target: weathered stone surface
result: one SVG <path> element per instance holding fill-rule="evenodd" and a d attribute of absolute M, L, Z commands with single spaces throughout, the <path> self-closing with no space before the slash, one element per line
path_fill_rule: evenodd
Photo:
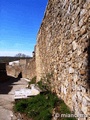
<path fill-rule="evenodd" d="M 69 73 L 74 73 L 74 70 L 71 66 L 69 69 Z"/>
<path fill-rule="evenodd" d="M 84 114 L 87 115 L 87 106 L 83 104 L 82 103 L 82 108 L 81 109 Z"/>
<path fill-rule="evenodd" d="M 72 42 L 73 48 L 73 50 L 76 50 L 78 46 L 76 42 L 74 41 Z"/>
<path fill-rule="evenodd" d="M 76 83 L 77 82 L 79 78 L 77 74 L 74 74 L 73 77 L 74 82 Z"/>
<path fill-rule="evenodd" d="M 87 9 L 82 9 L 80 13 L 80 17 L 85 16 L 83 15 L 87 14 Z"/>
<path fill-rule="evenodd" d="M 84 23 L 84 16 L 79 22 L 79 25 L 81 28 Z"/>
<path fill-rule="evenodd" d="M 80 74 L 83 75 L 86 73 L 86 70 L 82 70 L 84 69 L 80 70 Z"/>
<path fill-rule="evenodd" d="M 56 92 L 69 106 L 70 108 L 74 108 L 75 113 L 79 113 L 82 112 L 87 115 L 88 103 L 87 101 L 87 106 L 83 106 L 83 101 L 86 105 L 85 100 L 84 101 L 83 99 L 83 95 L 86 94 L 87 89 L 89 89 L 86 81 L 87 77 L 88 54 L 87 53 L 88 42 L 87 42 L 89 38 L 88 33 L 90 33 L 89 28 L 89 24 L 88 19 L 90 16 L 89 9 L 89 1 L 77 0 L 62 0 L 64 1 L 54 0 L 56 1 L 49 0 L 44 19 L 43 20 L 42 24 L 38 33 L 36 51 L 36 64 L 36 68 L 37 80 L 39 80 L 41 76 L 53 71 L 54 72 L 52 85 L 53 84 L 55 86 Z M 59 15 L 60 13 L 59 19 L 57 15 L 57 14 L 57 10 Z M 44 68 L 43 72 L 42 70 L 43 66 Z M 59 88 L 59 90 L 56 89 Z M 82 118 L 78 119 L 81 120 L 81 119 Z"/>
<path fill-rule="evenodd" d="M 82 26 L 81 30 L 80 31 L 82 36 L 87 30 L 87 27 L 86 26 Z"/>
<path fill-rule="evenodd" d="M 84 98 L 86 97 L 83 97 L 82 104 L 86 106 L 88 105 L 88 103 L 87 99 Z"/>
<path fill-rule="evenodd" d="M 80 92 L 77 92 L 77 95 L 79 102 L 82 102 L 82 98 L 83 98 Z"/>
<path fill-rule="evenodd" d="M 78 27 L 76 23 L 75 22 L 72 26 L 73 30 L 76 32 L 80 30 L 79 25 Z"/>

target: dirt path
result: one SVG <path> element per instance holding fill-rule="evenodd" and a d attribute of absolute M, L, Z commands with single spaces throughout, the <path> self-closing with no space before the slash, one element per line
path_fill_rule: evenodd
<path fill-rule="evenodd" d="M 14 94 L 15 90 L 22 89 L 20 88 L 25 88 L 27 84 L 27 83 L 28 82 L 23 79 L 18 79 L 11 77 L 8 79 L 10 80 L 4 83 L 0 83 L 0 120 L 21 120 L 19 119 L 14 115 L 13 114 L 12 110 L 13 108 L 14 98 Z"/>

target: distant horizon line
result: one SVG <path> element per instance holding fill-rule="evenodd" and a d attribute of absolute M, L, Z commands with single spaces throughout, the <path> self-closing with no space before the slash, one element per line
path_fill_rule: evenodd
<path fill-rule="evenodd" d="M 0 56 L 0 58 L 3 57 L 11 57 L 22 58 L 32 58 L 32 56 L 21 57 L 13 56 Z"/>

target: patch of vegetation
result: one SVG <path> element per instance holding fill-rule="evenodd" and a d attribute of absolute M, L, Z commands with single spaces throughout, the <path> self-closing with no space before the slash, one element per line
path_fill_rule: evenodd
<path fill-rule="evenodd" d="M 43 83 L 42 79 L 41 81 L 37 82 L 38 87 L 43 91 L 46 90 L 48 90 L 47 85 Z"/>
<path fill-rule="evenodd" d="M 36 96 L 25 100 L 21 100 L 17 102 L 16 103 L 14 107 L 14 110 L 17 112 L 26 113 L 28 116 L 29 117 L 33 118 L 33 120 L 51 120 L 52 116 L 52 111 L 55 106 L 56 102 L 57 104 L 58 99 L 56 95 L 51 93 L 52 92 L 49 92 L 45 94 L 40 94 Z"/>
<path fill-rule="evenodd" d="M 70 114 L 71 113 L 69 108 L 68 107 L 64 102 L 63 100 L 60 100 L 60 110 L 63 115 L 63 113 L 67 114 L 65 113 Z"/>
<path fill-rule="evenodd" d="M 37 76 L 33 77 L 29 83 L 30 84 L 36 84 L 36 77 Z"/>
<path fill-rule="evenodd" d="M 51 92 L 51 83 L 50 78 L 51 80 L 52 76 L 51 74 L 47 74 L 45 78 L 44 76 L 37 84 L 39 88 L 43 90 L 44 89 L 47 91 L 43 92 L 40 94 L 36 96 L 29 98 L 25 100 L 21 100 L 15 103 L 14 110 L 14 111 L 26 114 L 26 115 L 34 120 L 52 120 L 53 111 L 55 108 L 55 113 L 59 113 L 60 115 L 58 119 L 59 120 L 76 120 L 76 118 L 61 117 L 61 114 L 71 114 L 70 110 L 69 109 L 66 104 L 65 104 L 63 100 L 59 99 L 56 94 Z M 36 77 L 34 77 L 29 84 L 35 84 L 36 82 Z"/>
<path fill-rule="evenodd" d="M 51 120 L 52 118 L 52 112 L 54 108 L 56 109 L 55 112 L 61 114 L 71 114 L 70 110 L 69 109 L 64 102 L 64 101 L 58 99 L 58 98 L 54 93 L 48 92 L 49 93 L 40 94 L 34 97 L 29 98 L 24 100 L 21 100 L 15 103 L 14 110 L 16 112 L 25 113 L 28 117 L 33 119 L 34 120 Z M 74 118 L 66 118 L 64 117 L 60 118 L 60 116 L 58 120 L 77 120 Z"/>
<path fill-rule="evenodd" d="M 37 82 L 38 87 L 42 90 L 44 90 L 51 91 L 52 85 L 51 84 L 51 80 L 53 76 L 52 73 L 47 73 L 49 74 L 45 74 L 47 75 L 42 78 L 41 79 L 39 82 Z"/>
<path fill-rule="evenodd" d="M 72 114 L 69 108 L 64 102 L 63 100 L 59 100 L 59 102 L 57 103 L 55 112 L 60 114 L 60 115 L 59 119 L 57 120 L 61 119 L 59 120 L 76 120 L 76 118 L 74 117 L 69 117 L 68 116 Z M 66 115 L 68 117 L 64 117 L 63 115 Z M 73 115 L 74 115 L 74 114 L 73 113 Z M 62 117 L 61 116 L 62 115 Z"/>
<path fill-rule="evenodd" d="M 27 108 L 28 104 L 28 100 L 21 100 L 17 102 L 16 102 L 14 107 L 14 111 L 17 112 L 19 112 L 24 113 L 26 108 Z"/>

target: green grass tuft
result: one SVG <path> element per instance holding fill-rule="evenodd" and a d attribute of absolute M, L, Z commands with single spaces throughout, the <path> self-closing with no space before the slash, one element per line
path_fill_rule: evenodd
<path fill-rule="evenodd" d="M 29 83 L 28 82 L 29 86 L 32 84 L 36 84 L 36 77 L 37 76 L 33 77 Z"/>

